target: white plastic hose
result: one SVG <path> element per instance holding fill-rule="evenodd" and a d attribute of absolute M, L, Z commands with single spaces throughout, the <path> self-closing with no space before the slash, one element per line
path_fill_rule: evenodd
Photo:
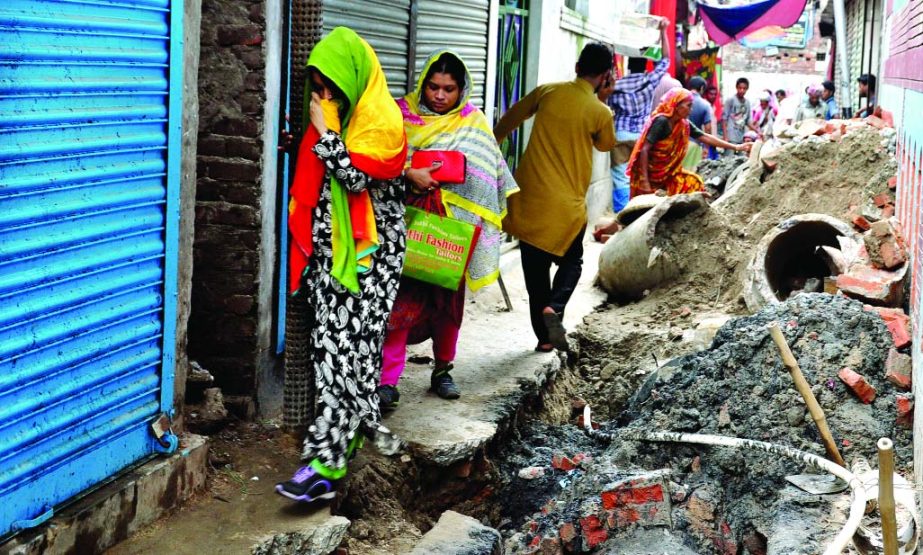
<path fill-rule="evenodd" d="M 819 456 L 790 447 L 754 440 L 715 435 L 668 432 L 651 432 L 628 430 L 622 430 L 617 435 L 601 432 L 592 428 L 591 411 L 590 406 L 586 404 L 583 415 L 584 426 L 589 436 L 612 442 L 618 439 L 658 442 L 688 443 L 751 450 L 758 450 L 786 457 L 810 465 L 827 472 L 841 479 L 848 484 L 853 496 L 848 518 L 843 527 L 824 552 L 824 555 L 840 555 L 847 546 L 858 529 L 863 517 L 868 495 L 863 483 L 859 478 L 847 469 Z"/>

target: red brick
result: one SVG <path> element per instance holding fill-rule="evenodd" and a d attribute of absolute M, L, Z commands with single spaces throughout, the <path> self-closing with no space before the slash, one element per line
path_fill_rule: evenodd
<path fill-rule="evenodd" d="M 853 217 L 852 222 L 854 226 L 863 231 L 867 231 L 870 227 L 870 222 L 863 216 L 858 215 Z"/>
<path fill-rule="evenodd" d="M 897 413 L 896 424 L 912 430 L 913 424 L 913 420 L 914 402 L 912 396 L 908 395 L 896 395 L 896 407 Z"/>
<path fill-rule="evenodd" d="M 659 484 L 634 487 L 622 487 L 603 492 L 601 495 L 604 508 L 609 509 L 613 509 L 621 506 L 651 503 L 658 503 L 664 501 L 663 487 Z"/>
<path fill-rule="evenodd" d="M 896 190 L 897 186 L 897 178 L 898 177 L 894 176 L 888 179 L 888 188 L 892 190 Z"/>
<path fill-rule="evenodd" d="M 587 548 L 593 549 L 608 539 L 608 533 L 600 520 L 597 516 L 589 516 L 584 518 L 580 519 L 581 532 Z"/>
<path fill-rule="evenodd" d="M 572 470 L 576 468 L 576 463 L 570 458 L 562 454 L 558 453 L 553 456 L 551 465 L 554 468 L 559 470 L 568 471 Z"/>
<path fill-rule="evenodd" d="M 839 371 L 838 376 L 846 385 L 863 403 L 868 404 L 872 402 L 876 395 L 876 389 L 868 383 L 863 376 L 855 372 L 849 368 L 844 367 Z"/>
<path fill-rule="evenodd" d="M 877 129 L 882 129 L 888 127 L 884 120 L 878 117 L 873 115 L 874 116 L 869 116 L 865 118 L 865 122 L 869 125 Z"/>
<path fill-rule="evenodd" d="M 877 207 L 882 208 L 888 204 L 893 203 L 893 200 L 890 194 L 885 192 L 878 194 L 873 197 L 873 201 Z"/>
<path fill-rule="evenodd" d="M 895 213 L 895 209 L 894 205 L 889 204 L 882 208 L 882 218 L 887 219 L 893 217 Z"/>
<path fill-rule="evenodd" d="M 893 112 L 886 110 L 881 110 L 881 114 L 880 116 L 885 125 L 889 127 L 895 127 L 894 125 Z"/>
<path fill-rule="evenodd" d="M 846 295 L 872 304 L 886 306 L 897 306 L 903 301 L 903 281 L 906 275 L 906 266 L 903 266 L 896 271 L 891 271 L 874 268 L 869 265 L 853 264 L 848 273 L 837 275 L 836 280 L 836 286 Z"/>
<path fill-rule="evenodd" d="M 903 310 L 896 308 L 875 307 L 866 305 L 864 310 L 877 312 L 884 321 L 888 329 L 891 334 L 894 345 L 898 349 L 906 347 L 911 344 L 911 322 L 909 317 Z"/>
<path fill-rule="evenodd" d="M 886 380 L 902 390 L 910 391 L 912 382 L 912 360 L 910 356 L 899 352 L 896 348 L 890 348 L 888 356 L 885 364 L 886 376 Z"/>
<path fill-rule="evenodd" d="M 577 532 L 576 528 L 574 524 L 568 522 L 559 527 L 559 536 L 562 542 L 562 543 L 566 544 L 571 542 L 577 538 Z"/>

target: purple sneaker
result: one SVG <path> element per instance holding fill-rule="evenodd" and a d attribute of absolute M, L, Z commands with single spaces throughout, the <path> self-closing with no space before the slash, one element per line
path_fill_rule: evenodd
<path fill-rule="evenodd" d="M 338 481 L 327 479 L 321 476 L 311 466 L 304 466 L 297 470 L 292 479 L 276 485 L 275 489 L 278 494 L 293 500 L 303 502 L 312 502 L 318 500 L 332 500 L 336 494 L 335 489 Z"/>

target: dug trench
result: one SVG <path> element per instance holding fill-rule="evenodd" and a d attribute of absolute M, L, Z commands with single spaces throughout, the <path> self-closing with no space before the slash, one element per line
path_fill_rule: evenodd
<path fill-rule="evenodd" d="M 799 462 L 760 452 L 685 444 L 593 440 L 581 429 L 584 405 L 593 407 L 593 425 L 610 432 L 637 431 L 695 432 L 760 440 L 824 456 L 824 449 L 816 428 L 767 331 L 768 323 L 778 322 L 827 418 L 836 443 L 848 463 L 865 460 L 875 466 L 877 438 L 890 437 L 895 441 L 898 472 L 908 477 L 911 469 L 911 432 L 897 410 L 909 398 L 885 378 L 884 366 L 893 348 L 891 335 L 879 316 L 848 297 L 786 289 L 788 300 L 750 315 L 742 292 L 746 266 L 758 241 L 777 223 L 807 211 L 849 221 L 867 199 L 884 191 L 895 170 L 886 133 L 861 127 L 837 141 L 813 138 L 782 148 L 774 157 L 775 172 L 749 171 L 734 197 L 723 200 L 721 209 L 704 208 L 659 222 L 657 246 L 677 259 L 680 274 L 634 301 L 612 299 L 589 316 L 572 335 L 573 351 L 548 387 L 532 392 L 473 459 L 450 468 L 421 466 L 413 456 L 394 460 L 363 452 L 335 510 L 354 520 L 343 546 L 351 553 L 393 553 L 399 537 L 414 538 L 430 529 L 443 511 L 450 509 L 476 518 L 501 532 L 506 553 L 813 553 L 823 551 L 845 522 L 850 493 L 815 495 L 791 486 L 784 477 L 814 471 Z M 838 376 L 845 367 L 863 376 L 876 393 L 873 400 L 862 402 Z M 805 274 L 816 272 L 810 259 Z"/>

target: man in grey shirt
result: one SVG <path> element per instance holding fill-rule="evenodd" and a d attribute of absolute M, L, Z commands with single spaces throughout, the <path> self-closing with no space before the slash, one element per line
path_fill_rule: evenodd
<path fill-rule="evenodd" d="M 759 133 L 751 119 L 751 106 L 745 95 L 749 88 L 749 80 L 741 76 L 736 82 L 736 95 L 729 98 L 725 101 L 722 119 L 724 126 L 724 137 L 727 142 L 734 144 L 742 144 L 747 128 Z"/>

